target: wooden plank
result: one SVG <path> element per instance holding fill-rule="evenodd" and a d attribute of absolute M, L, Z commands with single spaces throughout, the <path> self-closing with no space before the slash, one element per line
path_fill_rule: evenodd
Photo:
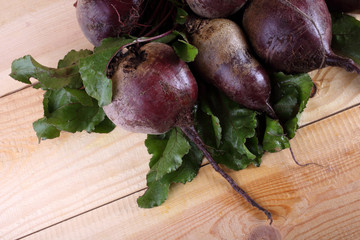
<path fill-rule="evenodd" d="M 126 132 L 118 129 L 107 135 L 82 133 L 76 134 L 62 134 L 61 138 L 38 143 L 35 133 L 32 128 L 32 122 L 42 116 L 42 91 L 29 88 L 15 94 L 0 99 L 0 224 L 0 239 L 13 239 L 54 223 L 121 197 L 145 187 L 145 177 L 148 170 L 148 161 L 149 157 L 143 143 L 145 135 Z"/>
<path fill-rule="evenodd" d="M 330 115 L 342 110 L 360 103 L 360 75 L 353 73 L 349 73 L 342 69 L 334 67 L 328 67 L 324 69 L 314 71 L 310 73 L 317 90 L 315 95 L 308 103 L 305 111 L 300 120 L 300 125 L 307 124 Z"/>
<path fill-rule="evenodd" d="M 75 1 L 63 0 L 54 0 L 50 1 L 44 0 L 25 1 L 21 0 L 8 1 L 4 0 L 0 0 L 1 11 L 0 18 L 0 44 L 1 48 L 0 69 L 0 96 L 24 87 L 24 84 L 16 81 L 9 77 L 12 61 L 25 55 L 30 54 L 43 65 L 52 67 L 56 67 L 58 60 L 64 57 L 66 53 L 73 49 L 92 49 L 91 44 L 86 40 L 81 31 L 76 19 L 75 8 L 72 6 Z"/>
<path fill-rule="evenodd" d="M 301 162 L 313 162 L 327 166 L 323 167 L 315 166 L 299 167 L 293 163 L 288 150 L 275 154 L 266 154 L 261 168 L 251 168 L 230 174 L 256 199 L 274 214 L 274 225 L 268 226 L 263 215 L 240 199 L 209 165 L 201 169 L 198 177 L 191 183 L 184 185 L 179 184 L 172 187 L 169 200 L 162 206 L 148 210 L 139 209 L 134 200 L 144 192 L 137 193 L 125 198 L 63 222 L 24 238 L 28 240 L 63 239 L 204 239 L 252 239 L 249 235 L 256 235 L 260 239 L 279 239 L 278 235 L 285 239 L 360 239 L 360 154 L 359 150 L 360 146 L 360 108 L 356 107 L 332 117 L 301 129 L 291 143 L 296 159 Z"/>
<path fill-rule="evenodd" d="M 12 239 L 23 236 L 127 195 L 145 187 L 145 176 L 149 157 L 143 145 L 144 135 L 128 133 L 119 129 L 108 135 L 64 134 L 58 139 L 44 142 L 39 145 L 32 129 L 32 122 L 42 116 L 42 91 L 27 89 L 0 99 L 0 239 Z M 11 61 L 26 54 L 31 54 L 44 65 L 56 66 L 57 61 L 71 49 L 92 48 L 81 33 L 76 21 L 73 3 L 66 0 L 47 1 L 43 0 L 26 1 L 18 0 L 10 1 L 0 0 L 2 8 L 0 18 L 0 43 L 2 55 L 0 62 L 0 96 L 25 86 L 8 77 Z M 326 76 L 318 95 L 312 99 L 302 119 L 302 124 L 306 124 L 360 102 L 359 97 L 359 77 L 331 68 L 330 72 L 320 71 L 321 75 Z M 192 190 L 184 186 L 184 195 L 171 206 L 177 206 L 188 201 L 187 196 L 198 196 L 196 190 L 205 195 L 208 184 L 193 182 L 200 185 Z M 186 226 L 194 224 L 201 214 L 202 202 L 194 205 L 184 204 L 188 212 L 195 211 Z M 209 202 L 216 207 L 211 213 L 216 216 L 218 208 L 227 214 L 226 204 L 230 199 L 219 197 Z M 161 208 L 162 213 L 173 214 L 170 222 L 179 227 L 181 219 L 174 208 Z M 94 236 L 101 236 L 102 231 L 108 232 L 107 226 L 100 230 L 102 225 L 97 223 L 89 223 L 84 231 L 91 236 L 91 226 L 95 226 Z M 134 194 L 123 207 L 121 214 L 130 214 L 136 206 Z M 218 191 L 227 195 L 232 191 L 221 180 L 216 190 L 210 190 L 211 195 Z M 248 177 L 253 180 L 252 174 L 261 175 L 266 169 L 267 156 L 261 169 L 255 169 Z M 265 193 L 252 192 L 261 202 L 269 203 Z M 202 236 L 203 230 L 195 226 L 192 234 L 184 236 Z M 149 222 L 160 215 L 141 212 Z M 247 217 L 258 219 L 261 215 L 250 209 L 252 215 L 241 219 L 247 222 Z M 151 225 L 163 229 L 169 219 L 165 218 L 160 223 Z M 111 226 L 118 227 L 123 223 L 115 217 Z M 217 219 L 207 214 L 205 219 L 213 223 Z M 246 203 L 237 203 L 235 213 L 238 208 L 246 207 Z M 284 160 L 288 160 L 289 152 L 283 151 L 284 156 Z M 238 198 L 232 195 L 231 203 L 238 202 Z M 246 188 L 252 189 L 253 183 L 249 185 L 245 180 Z M 235 231 L 243 225 L 232 225 Z M 113 214 L 111 209 L 100 214 Z M 331 81 L 337 82 L 335 86 L 327 84 Z M 174 192 L 183 186 L 174 186 Z M 215 173 L 214 181 L 220 181 Z M 137 226 L 142 226 L 142 222 L 135 222 Z M 242 171 L 240 175 L 246 174 L 248 170 Z M 280 155 L 272 153 L 271 158 Z M 229 218 L 224 223 L 234 221 Z M 205 231 L 204 236 L 208 236 L 209 231 Z M 107 218 L 99 214 L 95 219 L 102 217 Z M 189 195 L 185 191 L 190 191 L 193 195 Z M 129 228 L 128 235 L 133 236 Z M 76 228 L 72 234 L 77 234 Z M 289 198 L 284 202 L 293 200 Z M 212 225 L 207 225 L 210 230 Z"/>
<path fill-rule="evenodd" d="M 21 236 L 45 227 L 129 194 L 145 187 L 145 176 L 148 169 L 147 165 L 149 157 L 143 145 L 144 135 L 128 133 L 119 129 L 108 135 L 90 134 L 85 133 L 75 134 L 63 134 L 59 139 L 44 141 L 39 146 L 31 123 L 42 116 L 42 91 L 30 88 L 0 99 L 0 176 L 0 221 L 0 236 Z"/>

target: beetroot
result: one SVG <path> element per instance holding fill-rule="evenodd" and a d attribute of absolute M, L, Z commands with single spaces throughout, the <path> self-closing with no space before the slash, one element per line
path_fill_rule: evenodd
<path fill-rule="evenodd" d="M 148 43 L 137 51 L 127 53 L 118 66 L 118 69 L 113 76 L 113 99 L 112 103 L 104 108 L 107 115 L 115 124 L 133 132 L 157 134 L 165 133 L 176 125 L 182 125 L 181 121 L 183 120 L 179 115 L 187 113 L 191 113 L 193 107 L 197 99 L 197 84 L 192 74 L 185 63 L 178 58 L 173 52 L 172 48 L 162 44 L 154 43 Z"/>
<path fill-rule="evenodd" d="M 360 67 L 350 59 L 341 57 L 334 54 L 330 47 L 332 35 L 331 30 L 331 17 L 325 2 L 321 0 L 314 1 L 310 0 L 299 1 L 295 0 L 252 0 L 245 11 L 243 19 L 243 26 L 256 53 L 270 66 L 277 71 L 282 71 L 288 73 L 303 73 L 329 66 L 338 66 L 350 71 L 360 72 Z"/>
<path fill-rule="evenodd" d="M 226 17 L 231 15 L 238 11 L 246 2 L 248 0 L 225 0 L 227 1 L 221 0 L 186 0 L 189 6 L 192 10 L 195 13 L 199 16 L 209 18 L 213 18 Z"/>
<path fill-rule="evenodd" d="M 214 19 L 210 20 L 198 19 L 191 19 L 187 24 L 190 35 L 191 43 L 197 47 L 199 51 L 194 63 L 195 68 L 201 77 L 215 86 L 236 102 L 248 108 L 262 111 L 266 113 L 271 117 L 276 118 L 274 111 L 270 105 L 269 100 L 271 89 L 270 84 L 270 80 L 265 70 L 252 55 L 243 33 L 239 26 L 231 20 L 225 19 Z"/>
<path fill-rule="evenodd" d="M 260 206 L 245 193 L 234 181 L 230 176 L 223 171 L 213 159 L 207 150 L 205 145 L 200 138 L 193 125 L 192 110 L 197 99 L 198 89 L 196 81 L 186 63 L 179 59 L 172 48 L 164 43 L 148 43 L 141 47 L 137 45 L 123 48 L 116 57 L 115 72 L 112 76 L 113 88 L 113 99 L 111 104 L 104 107 L 104 110 L 108 117 L 116 124 L 128 130 L 143 133 L 159 134 L 167 131 L 174 127 L 179 127 L 191 141 L 193 141 L 204 154 L 216 171 L 220 173 L 231 185 L 235 190 L 251 204 L 265 213 L 272 222 L 272 218 L 270 212 Z"/>
<path fill-rule="evenodd" d="M 331 11 L 340 12 L 351 12 L 356 10 L 360 10 L 360 1 L 358 0 L 326 0 L 326 2 L 328 6 Z"/>
<path fill-rule="evenodd" d="M 144 0 L 78 0 L 76 4 L 76 12 L 78 21 L 83 32 L 90 42 L 96 46 L 100 45 L 101 40 L 108 37 L 117 37 L 123 34 L 131 34 L 138 25 L 139 20 L 144 10 Z"/>

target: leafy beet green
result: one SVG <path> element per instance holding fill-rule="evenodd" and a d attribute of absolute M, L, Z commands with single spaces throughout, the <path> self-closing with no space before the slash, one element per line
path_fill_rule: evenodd
<path fill-rule="evenodd" d="M 105 118 L 105 119 L 97 125 L 95 127 L 93 131 L 91 132 L 98 133 L 108 133 L 115 129 L 116 126 L 115 125 L 106 115 Z"/>
<path fill-rule="evenodd" d="M 272 86 L 273 95 L 272 96 L 272 100 L 274 104 L 274 109 L 276 113 L 279 117 L 284 128 L 286 134 L 289 139 L 293 138 L 298 127 L 298 122 L 300 118 L 301 114 L 305 108 L 310 96 L 311 91 L 313 87 L 312 80 L 308 74 L 288 75 L 281 73 L 276 73 L 272 75 L 273 88 Z"/>
<path fill-rule="evenodd" d="M 107 78 L 105 70 L 109 60 L 117 51 L 119 47 L 124 45 L 133 41 L 133 39 L 123 38 L 115 39 L 114 37 L 109 39 L 105 39 L 101 44 L 99 48 L 95 48 L 94 54 L 80 60 L 79 67 L 79 71 L 81 75 L 85 89 L 88 95 L 98 100 L 99 106 L 103 106 L 108 105 L 111 101 L 112 95 L 112 91 L 111 80 Z"/>
<path fill-rule="evenodd" d="M 168 140 L 165 145 L 162 146 L 162 155 L 157 155 L 151 159 L 150 163 L 152 171 L 156 172 L 155 179 L 156 180 L 163 178 L 167 174 L 176 170 L 182 165 L 182 158 L 189 152 L 190 148 L 190 144 L 183 135 L 181 131 L 170 131 L 170 135 Z M 149 146 L 154 143 L 149 141 L 149 142 L 147 146 Z"/>
<path fill-rule="evenodd" d="M 148 188 L 144 195 L 138 198 L 138 205 L 143 208 L 150 208 L 161 205 L 167 198 L 170 186 L 173 183 L 182 183 L 184 184 L 193 180 L 197 174 L 201 164 L 203 156 L 201 151 L 192 143 L 188 142 L 179 129 L 175 128 L 165 134 L 159 135 L 148 135 L 145 144 L 148 148 L 148 152 L 153 155 L 149 164 L 150 170 L 147 176 L 147 184 Z M 167 158 L 176 158 L 180 157 L 181 164 L 159 178 L 158 175 L 158 166 L 164 155 L 168 155 Z M 174 136 L 177 142 L 181 142 L 184 149 L 188 149 L 186 154 L 184 150 L 180 155 L 172 151 L 167 153 L 169 144 L 174 141 Z"/>
<path fill-rule="evenodd" d="M 340 55 L 346 56 L 352 58 L 356 63 L 360 64 L 360 22 L 355 18 L 346 14 L 338 13 L 332 13 L 332 35 L 333 33 L 332 46 L 333 50 Z"/>
<path fill-rule="evenodd" d="M 16 60 L 12 64 L 12 72 L 10 76 L 17 80 L 27 84 L 31 84 L 30 78 L 32 77 L 38 79 L 43 89 L 59 89 L 70 85 L 71 84 L 77 85 L 80 80 L 80 76 L 76 65 L 57 69 L 53 68 L 49 68 L 42 65 L 32 58 L 32 57 L 28 55 Z"/>
<path fill-rule="evenodd" d="M 243 107 L 231 100 L 224 94 L 220 92 L 215 88 L 208 85 L 202 85 L 207 89 L 202 89 L 202 93 L 200 96 L 200 109 L 205 111 L 206 116 L 211 112 L 210 116 L 212 123 L 215 135 L 211 137 L 207 136 L 203 138 L 206 144 L 212 147 L 210 150 L 214 158 L 217 162 L 235 170 L 239 170 L 246 167 L 256 159 L 256 156 L 246 147 L 246 140 L 255 136 L 255 129 L 257 126 L 256 112 Z M 205 132 L 207 132 L 207 124 L 206 123 L 201 127 L 204 129 L 200 135 Z M 203 117 L 197 121 L 201 124 Z M 221 127 L 221 132 L 219 131 L 219 127 Z M 197 116 L 201 116 L 200 112 Z"/>
<path fill-rule="evenodd" d="M 48 90 L 44 95 L 43 103 L 44 113 L 44 117 L 34 123 L 34 128 L 37 133 L 38 138 L 43 140 L 58 137 L 60 131 L 66 131 L 70 132 L 83 131 L 91 132 L 95 130 L 96 126 L 106 120 L 105 114 L 102 108 L 98 106 L 97 101 L 86 94 L 84 90 L 65 88 L 55 90 Z M 107 128 L 110 132 L 113 129 Z"/>
<path fill-rule="evenodd" d="M 107 133 L 113 130 L 116 126 L 106 117 L 101 105 L 112 96 L 111 85 L 105 82 L 100 82 L 97 80 L 106 78 L 104 70 L 108 61 L 111 56 L 119 47 L 119 39 L 108 39 L 105 43 L 98 48 L 95 48 L 94 52 L 89 50 L 71 51 L 62 59 L 58 63 L 57 68 L 52 68 L 41 65 L 30 56 L 26 56 L 22 58 L 15 60 L 12 65 L 12 72 L 10 76 L 19 81 L 29 84 L 31 84 L 30 79 L 32 77 L 40 81 L 33 87 L 37 88 L 41 88 L 46 91 L 43 99 L 44 117 L 34 122 L 33 126 L 39 140 L 52 139 L 58 137 L 61 131 L 76 132 L 86 131 L 90 132 Z M 81 68 L 85 64 L 97 67 L 90 69 L 85 67 Z M 99 96 L 100 103 L 90 95 Z M 93 91 L 93 86 L 99 88 Z M 95 76 L 100 76 L 94 80 Z M 92 86 L 87 88 L 88 85 Z"/>
<path fill-rule="evenodd" d="M 263 148 L 265 151 L 272 152 L 276 152 L 290 147 L 289 139 L 285 136 L 283 129 L 281 125 L 278 120 L 275 120 L 268 117 L 266 117 L 266 127 L 263 140 Z"/>
<path fill-rule="evenodd" d="M 45 117 L 38 120 L 33 123 L 33 127 L 35 131 L 40 142 L 41 140 L 52 139 L 56 138 L 60 136 L 60 130 L 58 129 L 54 126 L 47 122 L 47 120 Z"/>

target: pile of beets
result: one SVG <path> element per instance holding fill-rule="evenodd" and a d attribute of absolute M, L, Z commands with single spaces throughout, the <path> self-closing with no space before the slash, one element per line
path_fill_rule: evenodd
<path fill-rule="evenodd" d="M 360 74 L 360 68 L 350 59 L 337 56 L 331 49 L 331 18 L 328 6 L 333 10 L 344 11 L 360 9 L 360 1 L 352 0 L 274 0 L 186 0 L 186 2 L 165 0 L 79 0 L 75 3 L 79 23 L 83 32 L 90 42 L 96 46 L 100 45 L 101 40 L 108 37 L 119 37 L 126 34 L 143 39 L 122 47 L 120 56 L 116 60 L 116 66 L 110 77 L 113 84 L 113 96 L 112 103 L 104 107 L 106 115 L 117 125 L 130 131 L 151 134 L 162 134 L 175 127 L 180 128 L 187 137 L 198 146 L 210 163 L 231 185 L 239 193 L 250 203 L 262 211 L 272 220 L 270 212 L 260 206 L 253 200 L 236 184 L 232 178 L 219 167 L 207 150 L 205 145 L 194 128 L 192 112 L 198 96 L 198 85 L 193 73 L 215 86 L 236 102 L 245 107 L 262 112 L 275 119 L 277 117 L 269 101 L 271 89 L 268 71 L 281 71 L 285 73 L 304 73 L 329 66 L 338 66 L 350 71 L 354 71 Z M 199 50 L 194 62 L 188 64 L 181 60 L 170 45 L 151 41 L 166 32 L 179 29 L 185 32 L 191 44 Z M 179 5 L 189 13 L 184 25 L 175 24 Z"/>

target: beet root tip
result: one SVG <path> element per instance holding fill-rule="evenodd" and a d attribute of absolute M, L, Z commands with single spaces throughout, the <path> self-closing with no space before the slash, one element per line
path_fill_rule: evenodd
<path fill-rule="evenodd" d="M 351 72 L 355 72 L 359 74 L 360 74 L 360 66 L 353 61 L 353 60 L 349 58 L 345 58 L 337 55 L 333 53 L 331 53 L 326 56 L 325 64 L 329 66 L 334 66 L 344 68 L 346 71 Z"/>
<path fill-rule="evenodd" d="M 207 150 L 206 147 L 205 143 L 203 142 L 193 126 L 180 126 L 181 129 L 184 133 L 202 152 L 214 169 L 216 171 L 224 178 L 225 178 L 235 191 L 241 196 L 249 203 L 264 213 L 270 221 L 270 225 L 271 225 L 273 221 L 272 214 L 267 210 L 261 206 L 250 197 L 243 189 L 239 187 L 237 183 L 223 170 L 220 167 L 215 161 Z"/>

